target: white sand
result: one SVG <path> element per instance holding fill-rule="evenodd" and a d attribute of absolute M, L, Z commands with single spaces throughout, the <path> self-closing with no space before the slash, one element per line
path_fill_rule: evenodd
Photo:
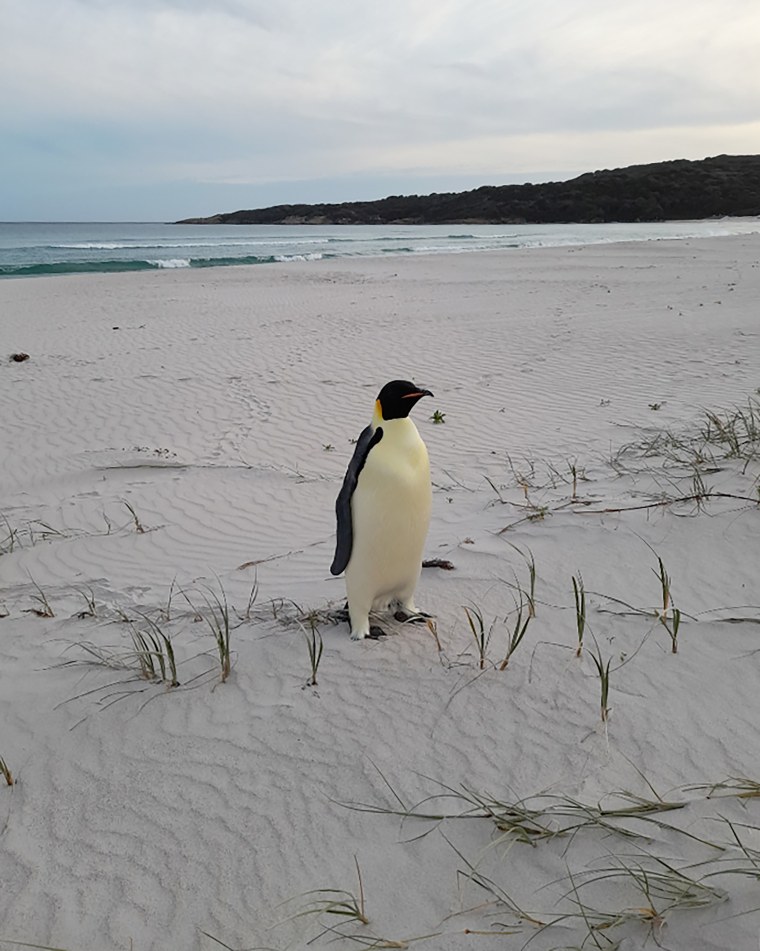
<path fill-rule="evenodd" d="M 0 753 L 18 782 L 0 789 L 0 939 L 82 951 L 214 948 L 213 936 L 231 948 L 303 948 L 328 924 L 350 934 L 332 947 L 394 947 L 425 934 L 432 949 L 555 947 L 641 948 L 649 935 L 671 949 L 755 949 L 760 921 L 757 880 L 746 874 L 705 876 L 728 868 L 758 873 L 760 853 L 738 849 L 726 817 L 747 849 L 760 850 L 760 799 L 716 798 L 684 787 L 744 776 L 760 782 L 760 579 L 759 506 L 729 498 L 644 508 L 655 501 L 693 494 L 693 468 L 622 447 L 666 430 L 686 439 L 704 420 L 703 411 L 745 406 L 760 384 L 760 236 L 564 249 L 0 282 L 0 639 Z M 424 570 L 416 602 L 436 614 L 442 654 L 425 626 L 390 624 L 386 640 L 351 643 L 346 625 L 317 620 L 325 645 L 316 688 L 305 688 L 310 662 L 297 617 L 342 603 L 343 579 L 332 579 L 333 504 L 352 446 L 383 383 L 400 375 L 432 389 L 437 397 L 419 403 L 414 416 L 428 446 L 436 491 L 426 557 L 451 559 L 456 571 Z M 450 819 L 440 825 L 346 808 L 345 803 L 400 807 L 386 784 L 410 807 L 448 786 L 510 802 L 546 791 L 592 804 L 619 790 L 685 802 L 683 810 L 653 815 L 668 826 L 618 821 L 648 838 L 584 830 L 532 846 L 500 834 L 489 819 Z M 727 895 L 700 908 L 675 908 L 655 890 L 648 901 L 629 874 L 591 885 L 587 873 L 623 864 L 665 870 L 659 859 Z M 130 629 L 147 630 L 151 620 L 172 637 L 182 686 L 173 688 L 95 663 L 82 644 L 132 664 Z M 357 889 L 354 855 L 361 869 L 369 926 L 334 916 L 286 919 L 309 906 L 311 889 Z M 757 498 L 759 460 L 733 459 L 713 444 L 716 461 L 701 478 L 715 492 Z M 578 659 L 571 578 L 581 572 L 588 594 L 586 644 L 611 660 L 610 719 L 600 721 L 599 677 L 587 649 Z M 496 670 L 515 620 L 516 579 L 528 590 L 526 562 L 514 546 L 536 558 L 536 613 L 506 671 Z M 231 604 L 233 671 L 221 685 L 213 636 L 200 616 L 212 590 Z M 656 557 L 662 556 L 682 618 L 677 655 L 654 612 L 661 600 Z M 462 606 L 474 604 L 495 625 L 483 674 Z M 633 910 L 644 919 L 588 934 L 595 914 Z M 544 923 L 571 916 L 541 932 L 497 901 L 498 889 Z M 468 805 L 453 798 L 425 803 L 425 812 L 462 813 Z M 466 877 L 470 866 L 494 884 L 490 893 Z M 55 616 L 39 617 L 40 586 Z M 585 476 L 572 500 L 571 464 Z M 94 595 L 97 616 L 88 618 L 82 592 Z M 245 608 L 256 577 L 260 592 L 251 613 Z M 8 354 L 24 350 L 32 359 L 11 364 Z M 676 830 L 728 847 L 723 852 Z"/>

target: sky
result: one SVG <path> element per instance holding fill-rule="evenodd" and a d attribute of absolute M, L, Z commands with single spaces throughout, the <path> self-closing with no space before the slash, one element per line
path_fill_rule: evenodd
<path fill-rule="evenodd" d="M 283 203 L 369 200 L 390 195 L 459 191 L 485 184 L 565 180 L 585 171 L 680 158 L 700 159 L 714 154 L 760 154 L 760 0 L 260 0 L 0 0 L 0 221 L 165 221 Z"/>

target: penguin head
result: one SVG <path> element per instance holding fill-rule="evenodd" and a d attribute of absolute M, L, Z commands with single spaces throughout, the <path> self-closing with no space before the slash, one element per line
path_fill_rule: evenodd
<path fill-rule="evenodd" d="M 420 398 L 433 395 L 429 390 L 420 388 L 410 381 L 395 380 L 388 383 L 381 389 L 376 402 L 376 409 L 383 420 L 399 419 L 407 417 L 413 407 Z"/>

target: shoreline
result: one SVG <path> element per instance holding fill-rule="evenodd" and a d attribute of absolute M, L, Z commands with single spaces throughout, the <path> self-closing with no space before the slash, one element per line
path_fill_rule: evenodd
<path fill-rule="evenodd" d="M 529 249 L 591 246 L 619 243 L 696 239 L 758 233 L 760 226 L 758 219 L 723 219 L 711 220 L 627 224 L 532 226 L 471 226 L 467 233 L 450 233 L 455 226 L 349 226 L 343 235 L 341 227 L 317 228 L 280 226 L 189 226 L 190 238 L 172 237 L 172 226 L 115 224 L 27 225 L 35 230 L 37 244 L 28 244 L 30 237 L 18 235 L 19 247 L 8 244 L 0 249 L 0 278 L 31 277 L 71 274 L 125 273 L 300 263 L 313 260 L 341 260 L 345 258 L 392 258 Z M 730 234 L 719 232 L 732 226 Z M 735 230 L 740 226 L 757 230 Z"/>

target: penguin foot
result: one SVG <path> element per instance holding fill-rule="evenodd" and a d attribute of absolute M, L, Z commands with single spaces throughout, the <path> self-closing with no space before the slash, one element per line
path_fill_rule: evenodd
<path fill-rule="evenodd" d="M 365 631 L 351 631 L 351 639 L 354 640 L 370 639 L 377 640 L 382 637 L 386 637 L 387 633 L 384 629 L 376 625 L 372 625 Z"/>
<path fill-rule="evenodd" d="M 409 613 L 402 609 L 398 609 L 394 614 L 394 619 L 402 623 L 426 623 L 428 619 L 432 619 L 434 616 L 422 611 L 417 611 L 413 613 Z"/>

